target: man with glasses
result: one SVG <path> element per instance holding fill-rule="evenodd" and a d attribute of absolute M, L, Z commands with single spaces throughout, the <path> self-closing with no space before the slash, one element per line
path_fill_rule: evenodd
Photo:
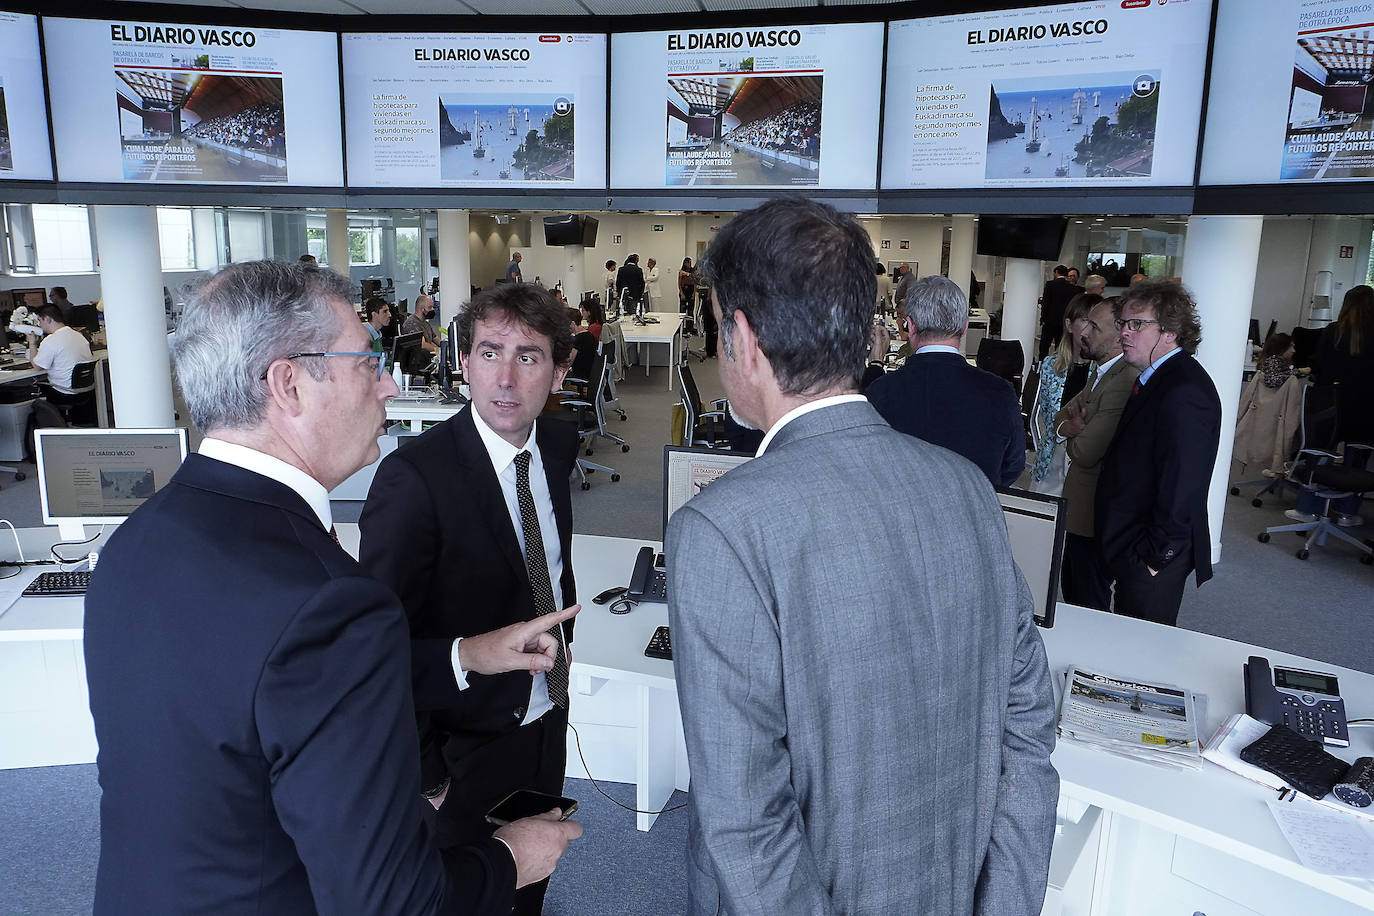
<path fill-rule="evenodd" d="M 103 796 L 95 913 L 170 913 L 192 906 L 214 912 L 492 913 L 509 911 L 517 887 L 545 878 L 580 827 L 551 813 L 516 822 L 490 836 L 441 854 L 427 836 L 419 776 L 405 616 L 393 592 L 366 574 L 334 539 L 327 492 L 377 456 L 386 400 L 397 393 L 350 305 L 348 281 L 318 266 L 264 261 L 232 265 L 201 285 L 184 312 L 173 348 L 178 379 L 193 420 L 206 437 L 169 482 L 110 537 L 86 596 L 85 653 Z M 555 644 L 541 621 L 507 630 L 504 657 L 485 671 L 542 670 L 551 666 Z"/>
<path fill-rule="evenodd" d="M 1194 300 L 1182 286 L 1172 281 L 1145 281 L 1127 288 L 1115 326 L 1119 331 L 1124 361 L 1140 373 L 1125 404 L 1114 437 L 1105 454 L 1095 496 L 1094 525 L 1099 554 L 1115 584 L 1114 612 L 1175 626 L 1188 573 L 1195 570 L 1198 586 L 1211 577 L 1211 546 L 1206 501 L 1220 436 L 1221 405 L 1214 383 L 1194 357 L 1202 336 Z"/>

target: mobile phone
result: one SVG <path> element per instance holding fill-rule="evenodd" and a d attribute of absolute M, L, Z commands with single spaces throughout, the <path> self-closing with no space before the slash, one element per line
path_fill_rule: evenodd
<path fill-rule="evenodd" d="M 566 820 L 577 810 L 578 804 L 575 800 L 527 789 L 519 789 L 514 791 L 488 811 L 484 818 L 491 824 L 502 826 L 520 819 L 542 814 L 557 807 L 562 813 L 560 820 Z"/>

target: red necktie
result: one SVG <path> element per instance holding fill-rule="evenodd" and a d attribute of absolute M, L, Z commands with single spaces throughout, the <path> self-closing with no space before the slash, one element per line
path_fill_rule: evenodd
<path fill-rule="evenodd" d="M 1131 394 L 1133 396 L 1139 393 L 1141 386 L 1138 379 L 1134 382 Z"/>

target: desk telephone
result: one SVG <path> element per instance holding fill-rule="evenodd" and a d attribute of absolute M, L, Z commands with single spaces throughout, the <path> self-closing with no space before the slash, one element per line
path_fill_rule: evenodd
<path fill-rule="evenodd" d="M 667 588 L 666 573 L 664 569 L 664 557 L 649 546 L 645 546 L 640 549 L 635 562 L 626 596 L 636 602 L 667 602 Z"/>
<path fill-rule="evenodd" d="M 1307 739 L 1335 746 L 1348 747 L 1349 740 L 1344 703 L 1340 695 L 1336 675 L 1271 666 L 1266 658 L 1252 655 L 1244 666 L 1246 712 L 1253 718 L 1270 725 L 1283 724 Z"/>

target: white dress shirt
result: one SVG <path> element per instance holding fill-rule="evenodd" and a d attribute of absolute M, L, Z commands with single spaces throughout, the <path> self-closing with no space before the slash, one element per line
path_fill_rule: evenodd
<path fill-rule="evenodd" d="M 326 531 L 332 529 L 332 514 L 327 492 L 324 486 L 303 471 L 275 457 L 249 447 L 208 436 L 203 439 L 198 451 L 203 456 L 242 468 L 281 483 L 299 494 L 313 511 Z"/>
<path fill-rule="evenodd" d="M 72 394 L 72 377 L 74 368 L 79 362 L 90 362 L 93 358 L 88 342 L 79 331 L 64 325 L 42 339 L 31 361 L 36 368 L 47 370 L 48 380 L 56 391 L 66 394 Z"/>
<path fill-rule="evenodd" d="M 795 419 L 813 411 L 839 404 L 855 402 L 867 402 L 867 398 L 861 394 L 849 394 L 826 397 L 807 402 L 794 408 L 782 416 L 766 434 L 756 452 L 756 456 L 762 456 L 780 430 Z"/>
<path fill-rule="evenodd" d="M 1119 352 L 1116 356 L 1104 362 L 1098 363 L 1095 375 L 1093 376 L 1091 389 L 1094 390 L 1103 377 L 1117 361 L 1121 359 L 1123 354 Z"/>
<path fill-rule="evenodd" d="M 517 494 L 515 458 L 520 451 L 529 451 L 531 455 L 529 482 L 539 521 L 543 555 L 546 559 L 553 595 L 555 608 L 562 608 L 561 578 L 563 570 L 561 547 L 551 496 L 533 425 L 527 442 L 520 448 L 516 448 L 502 438 L 486 424 L 476 410 L 471 410 L 474 424 L 492 462 L 522 553 L 526 550 Z M 530 701 L 522 724 L 533 722 L 554 706 L 548 696 L 545 672 L 533 675 Z M 456 680 L 460 689 L 467 689 L 467 679 L 459 663 L 458 648 L 462 638 L 455 640 L 451 656 Z"/>

